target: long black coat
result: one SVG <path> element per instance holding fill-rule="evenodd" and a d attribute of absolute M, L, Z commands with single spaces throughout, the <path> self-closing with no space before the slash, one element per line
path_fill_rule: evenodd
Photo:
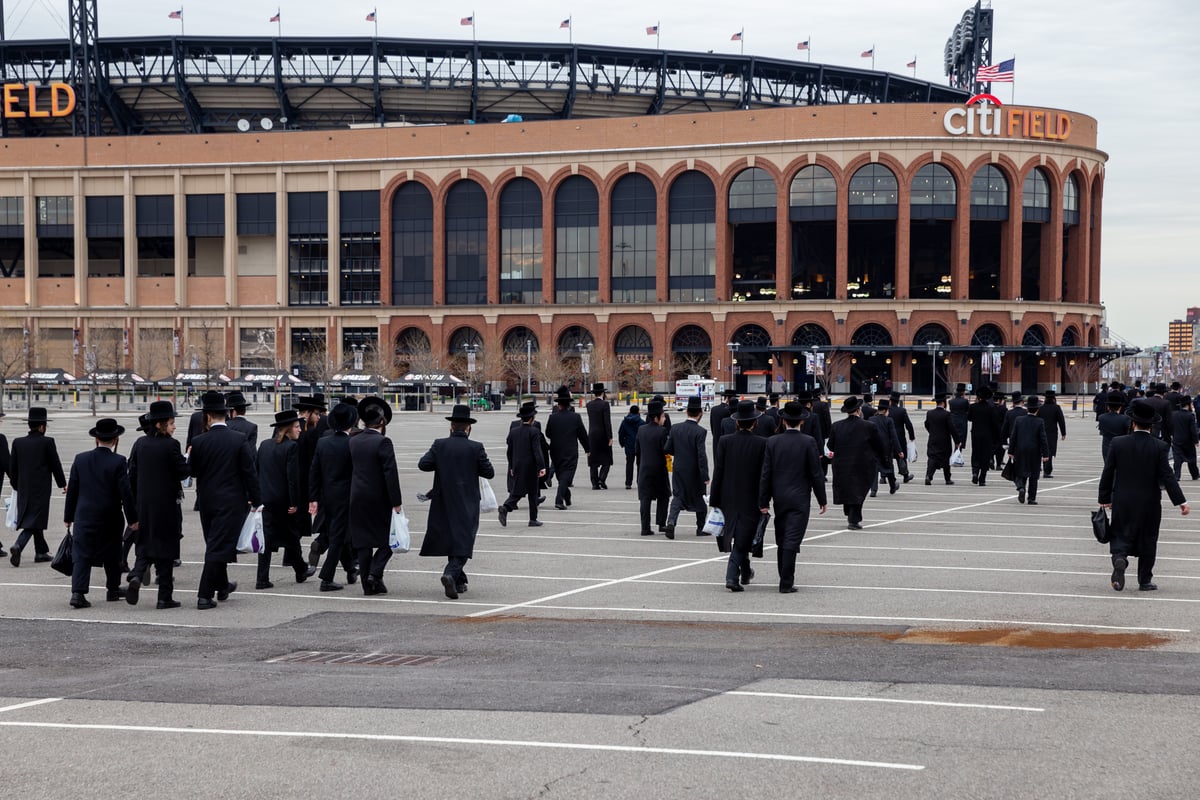
<path fill-rule="evenodd" d="M 350 451 L 352 463 L 349 516 L 351 544 L 355 549 L 388 547 L 393 508 L 403 504 L 393 443 L 377 429 L 367 429 L 350 439 Z"/>
<path fill-rule="evenodd" d="M 10 475 L 14 489 L 18 493 L 16 529 L 45 530 L 49 524 L 49 506 L 51 495 L 51 478 L 60 489 L 67 484 L 54 439 L 36 431 L 31 431 L 27 436 L 17 438 L 13 441 L 10 459 Z"/>
<path fill-rule="evenodd" d="M 1100 415 L 1097 421 L 1097 427 L 1102 437 L 1102 460 L 1107 461 L 1112 440 L 1116 437 L 1125 435 L 1131 432 L 1132 426 L 1130 418 L 1121 412 L 1106 412 Z"/>
<path fill-rule="evenodd" d="M 489 479 L 494 477 L 495 471 L 481 443 L 470 440 L 466 432 L 452 432 L 449 437 L 436 440 L 418 462 L 419 470 L 435 473 L 427 527 L 420 551 L 420 556 L 439 556 L 472 557 L 480 518 L 480 478 Z"/>
<path fill-rule="evenodd" d="M 695 421 L 689 420 L 672 427 L 663 450 L 673 457 L 672 480 L 672 494 L 680 499 L 682 509 L 689 511 L 701 511 L 705 509 L 703 497 L 710 477 L 706 443 L 708 432 Z"/>
<path fill-rule="evenodd" d="M 257 470 L 264 509 L 264 533 L 268 551 L 276 551 L 297 535 L 296 520 L 302 498 L 307 492 L 301 489 L 299 473 L 298 441 L 286 438 L 277 443 L 272 436 L 261 444 L 258 451 Z M 288 508 L 297 508 L 296 512 L 288 514 Z"/>
<path fill-rule="evenodd" d="M 883 439 L 875 425 L 857 416 L 849 416 L 833 425 L 827 441 L 828 448 L 833 452 L 832 467 L 833 500 L 834 504 L 861 505 L 870 491 L 878 465 L 889 458 Z"/>
<path fill-rule="evenodd" d="M 243 417 L 239 416 L 228 420 L 227 424 L 229 428 L 245 435 L 253 453 L 257 453 L 257 447 L 258 425 Z"/>
<path fill-rule="evenodd" d="M 1037 475 L 1041 467 L 1041 459 L 1049 455 L 1045 426 L 1037 415 L 1028 414 L 1016 419 L 1013 424 L 1009 439 L 1008 454 L 1012 457 L 1017 478 L 1026 478 Z"/>
<path fill-rule="evenodd" d="M 1052 457 L 1057 455 L 1059 434 L 1066 436 L 1065 417 L 1060 406 L 1053 402 L 1045 402 L 1039 410 L 1038 415 L 1046 428 L 1047 442 L 1049 449 L 1049 455 Z"/>
<path fill-rule="evenodd" d="M 1171 423 L 1172 410 L 1167 400 L 1159 395 L 1147 396 L 1145 400 L 1153 409 L 1160 419 L 1152 426 L 1152 435 L 1170 444 L 1173 431 Z"/>
<path fill-rule="evenodd" d="M 774 501 L 774 523 L 777 546 L 783 550 L 798 550 L 805 535 L 809 518 L 811 498 L 815 496 L 819 507 L 827 505 L 825 483 L 816 441 L 812 437 L 797 430 L 786 428 L 768 441 L 759 482 L 758 506 L 765 509 L 770 501 Z"/>
<path fill-rule="evenodd" d="M 351 437 L 345 432 L 332 432 L 318 441 L 309 473 L 308 499 L 317 502 L 326 522 L 326 530 L 331 536 L 339 532 L 346 534 L 349 529 L 349 507 L 353 468 L 350 450 Z"/>
<path fill-rule="evenodd" d="M 904 445 L 909 441 L 914 441 L 916 437 L 914 428 L 907 410 L 902 406 L 893 404 L 890 409 L 889 416 L 892 420 Z"/>
<path fill-rule="evenodd" d="M 539 489 L 548 487 L 548 480 L 551 476 L 550 446 L 543 432 L 541 422 L 535 419 L 530 425 L 537 433 L 538 443 L 542 456 L 543 466 L 547 471 L 547 475 L 538 479 Z M 511 456 L 509 459 L 509 473 L 507 477 L 507 488 L 511 492 L 513 488 Z M 524 423 L 519 419 L 515 419 L 510 424 L 509 433 L 521 427 Z"/>
<path fill-rule="evenodd" d="M 978 400 L 969 406 L 968 417 L 971 427 L 971 466 L 975 469 L 987 469 L 991 464 L 994 457 L 996 445 L 1000 432 L 994 405 L 988 401 Z"/>
<path fill-rule="evenodd" d="M 176 439 L 164 435 L 150 434 L 135 441 L 128 460 L 129 478 L 136 504 L 139 523 L 137 538 L 139 553 L 152 560 L 179 558 L 182 533 L 182 496 L 181 481 L 190 475 L 190 465 L 183 455 L 180 444 Z"/>
<path fill-rule="evenodd" d="M 538 491 L 539 485 L 538 472 L 546 467 L 542 446 L 543 437 L 540 430 L 532 425 L 520 424 L 510 429 L 506 442 L 506 455 L 509 466 L 511 487 L 510 491 L 513 496 L 521 497 Z"/>
<path fill-rule="evenodd" d="M 948 403 L 948 408 L 951 418 L 955 441 L 961 445 L 966 441 L 968 429 L 968 413 L 971 402 L 964 396 L 951 397 Z"/>
<path fill-rule="evenodd" d="M 260 486 L 254 466 L 254 457 L 246 437 L 222 424 L 217 424 L 193 440 L 190 465 L 197 487 L 197 505 L 206 544 L 205 561 L 236 561 L 238 539 L 250 506 L 261 506 Z"/>
<path fill-rule="evenodd" d="M 0 434 L 0 492 L 2 492 L 5 478 L 9 475 L 10 469 L 10 452 L 7 438 L 2 434 Z"/>
<path fill-rule="evenodd" d="M 205 417 L 202 411 L 196 410 L 190 414 L 185 442 L 185 449 L 190 449 L 195 439 L 204 433 L 204 425 Z"/>
<path fill-rule="evenodd" d="M 725 516 L 724 533 L 717 540 L 719 551 L 727 552 L 731 540 L 742 553 L 750 551 L 761 516 L 759 501 L 759 484 L 768 441 L 748 431 L 739 430 L 722 438 L 715 453 L 713 475 L 710 491 L 710 505 L 720 509 Z"/>
<path fill-rule="evenodd" d="M 597 398 L 587 403 L 589 452 L 588 457 L 588 465 L 596 467 L 614 464 L 612 444 L 613 435 L 611 417 L 611 409 L 607 401 Z"/>
<path fill-rule="evenodd" d="M 754 433 L 759 436 L 765 438 L 769 438 L 776 432 L 777 420 L 770 415 L 764 412 L 758 419 L 754 429 Z"/>
<path fill-rule="evenodd" d="M 551 461 L 556 472 L 561 470 L 573 471 L 577 468 L 579 447 L 583 448 L 586 454 L 590 448 L 588 434 L 581 417 L 570 406 L 558 410 L 550 414 L 545 427 L 545 435 L 549 442 L 549 446 Z"/>
<path fill-rule="evenodd" d="M 724 430 L 722 424 L 723 420 L 731 416 L 735 409 L 736 399 L 730 402 L 724 402 L 713 405 L 710 411 L 709 422 L 709 429 L 712 433 L 713 441 L 713 449 L 714 459 L 719 440 L 724 434 Z"/>
<path fill-rule="evenodd" d="M 648 423 L 639 429 L 635 443 L 635 456 L 638 460 L 637 483 L 639 499 L 644 498 L 655 499 L 669 495 L 670 490 L 664 450 L 668 433 L 661 424 Z"/>
<path fill-rule="evenodd" d="M 948 462 L 954 448 L 955 438 L 951 414 L 945 408 L 936 407 L 927 412 L 924 426 L 928 434 L 926 448 L 926 454 L 928 459 L 941 463 Z"/>
<path fill-rule="evenodd" d="M 1182 409 L 1176 409 L 1172 414 L 1172 445 L 1187 457 L 1196 454 L 1197 438 L 1197 418 L 1193 412 Z"/>
<path fill-rule="evenodd" d="M 1000 442 L 1006 444 L 1009 440 L 1015 420 L 1028 414 L 1027 409 L 1020 405 L 1017 405 L 1006 411 L 1000 434 Z"/>
<path fill-rule="evenodd" d="M 816 414 L 820 422 L 820 430 L 822 435 L 827 439 L 832 427 L 832 417 L 829 403 L 821 400 L 814 400 L 811 407 L 814 414 Z M 818 441 L 819 448 L 823 454 L 824 441 Z M 809 434 L 815 436 L 815 427 Z"/>
<path fill-rule="evenodd" d="M 1114 439 L 1100 479 L 1098 494 L 1099 504 L 1112 503 L 1110 551 L 1138 556 L 1144 544 L 1151 544 L 1157 540 L 1161 518 L 1161 491 L 1165 488 L 1173 505 L 1179 506 L 1186 501 L 1169 465 L 1167 455 L 1169 447 L 1149 434 L 1136 432 Z"/>
<path fill-rule="evenodd" d="M 119 558 L 121 543 L 127 520 L 130 525 L 139 521 L 130 485 L 126 458 L 105 447 L 97 447 L 92 450 L 77 455 L 73 463 L 67 488 L 64 522 L 72 525 L 74 540 L 74 558 L 96 563 Z"/>
<path fill-rule="evenodd" d="M 897 455 L 905 452 L 906 446 L 902 444 L 897 430 L 893 420 L 888 416 L 876 412 L 867 422 L 877 428 L 887 456 L 878 463 L 878 470 L 881 475 L 888 476 L 894 476 L 893 460 Z"/>

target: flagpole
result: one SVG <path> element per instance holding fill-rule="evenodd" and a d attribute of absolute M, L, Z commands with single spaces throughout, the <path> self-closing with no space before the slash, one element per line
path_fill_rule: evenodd
<path fill-rule="evenodd" d="M 661 35 L 661 19 L 656 24 L 655 28 L 656 42 L 656 49 L 661 49 L 660 39 Z"/>
<path fill-rule="evenodd" d="M 1010 85 L 1010 104 L 1015 104 L 1015 54 L 1014 52 L 1013 60 L 1014 64 L 1013 75 L 1013 79 Z"/>
<path fill-rule="evenodd" d="M 181 33 L 181 37 L 185 36 L 185 16 L 183 12 L 184 8 L 183 3 L 180 3 L 180 15 Z"/>
<path fill-rule="evenodd" d="M 277 38 L 281 38 L 282 34 L 281 29 L 281 6 L 277 10 L 276 20 L 277 26 Z"/>
<path fill-rule="evenodd" d="M 568 28 L 569 44 L 573 44 L 573 17 L 569 15 L 568 20 Z"/>
<path fill-rule="evenodd" d="M 873 42 L 871 50 L 872 66 L 872 71 L 876 70 L 875 69 L 875 45 Z"/>
<path fill-rule="evenodd" d="M 808 46 L 807 50 L 808 54 L 808 61 L 811 62 L 812 60 L 812 52 L 811 37 L 811 33 L 808 39 Z"/>
<path fill-rule="evenodd" d="M 477 41 L 476 23 L 475 18 L 475 12 L 473 8 L 471 16 L 471 21 L 472 33 L 473 41 Z"/>
<path fill-rule="evenodd" d="M 374 37 L 374 38 L 378 39 L 378 25 L 377 6 L 373 10 Z"/>
<path fill-rule="evenodd" d="M 744 55 L 744 29 L 743 27 L 739 33 L 740 54 Z"/>
<path fill-rule="evenodd" d="M 916 70 L 917 56 L 918 55 L 914 54 L 913 63 L 913 73 L 914 79 L 916 76 Z"/>

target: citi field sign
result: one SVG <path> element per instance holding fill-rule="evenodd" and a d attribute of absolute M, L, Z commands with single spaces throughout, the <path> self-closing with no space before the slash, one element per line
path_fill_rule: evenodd
<path fill-rule="evenodd" d="M 45 85 L 16 83 L 3 84 L 0 94 L 0 116 L 11 119 L 26 118 L 56 118 L 69 116 L 76 108 L 76 94 L 72 87 L 66 83 L 54 82 Z"/>
<path fill-rule="evenodd" d="M 945 113 L 943 123 L 946 132 L 955 136 L 970 136 L 1035 139 L 1064 141 L 1069 138 L 1071 130 L 1071 117 L 1063 112 L 1022 108 L 1002 108 L 1001 100 L 990 94 L 979 94 L 969 99 L 965 106 L 952 108 Z"/>

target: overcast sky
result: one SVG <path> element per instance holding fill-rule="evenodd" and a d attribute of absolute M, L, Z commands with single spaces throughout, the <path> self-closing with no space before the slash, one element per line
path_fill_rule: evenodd
<path fill-rule="evenodd" d="M 1187 306 L 1200 306 L 1200 268 L 1195 255 L 1200 244 L 1200 161 L 1195 143 L 1200 135 L 1200 111 L 1187 86 L 1200 78 L 1200 3 L 1193 0 L 995 0 L 994 60 L 1016 56 L 1015 102 L 1069 109 L 1098 118 L 1100 148 L 1109 154 L 1104 201 L 1102 297 L 1112 333 L 1142 347 L 1166 342 L 1167 321 L 1184 316 Z M 522 0 L 458 0 L 433 4 L 378 2 L 378 31 L 382 37 L 470 38 L 472 32 L 459 19 L 474 14 L 478 39 L 559 42 L 568 38 L 560 23 L 570 16 L 576 42 L 631 47 L 654 47 L 645 27 L 660 23 L 662 48 L 739 52 L 730 35 L 743 30 L 745 52 L 776 58 L 808 58 L 795 44 L 810 37 L 813 61 L 862 67 L 871 64 L 859 54 L 874 45 L 876 69 L 902 73 L 916 55 L 918 78 L 944 83 L 943 44 L 969 3 L 965 0 L 842 0 L 836 3 L 756 1 L 747 10 L 713 0 L 581 3 Z M 305 0 L 99 0 L 100 37 L 178 34 L 181 26 L 167 14 L 182 7 L 187 35 L 273 35 L 277 27 L 268 19 L 280 9 L 283 35 L 368 36 L 374 27 L 364 18 L 377 4 Z M 65 38 L 67 0 L 3 0 L 9 39 Z M 998 96 L 1007 103 L 1009 87 L 996 85 Z"/>

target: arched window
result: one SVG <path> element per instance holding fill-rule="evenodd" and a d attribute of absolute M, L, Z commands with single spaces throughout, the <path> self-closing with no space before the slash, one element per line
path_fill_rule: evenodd
<path fill-rule="evenodd" d="M 643 327 L 636 325 L 628 325 L 620 330 L 615 340 L 614 349 L 616 355 L 647 355 L 653 353 L 653 343 L 650 335 Z"/>
<path fill-rule="evenodd" d="M 672 339 L 672 351 L 677 352 L 700 353 L 712 352 L 711 338 L 703 329 L 695 325 L 685 325 L 676 332 Z"/>
<path fill-rule="evenodd" d="M 539 351 L 539 342 L 537 336 L 531 330 L 524 326 L 518 326 L 508 330 L 503 339 L 503 348 L 506 353 L 525 353 L 528 341 L 530 351 L 535 353 Z"/>
<path fill-rule="evenodd" d="M 972 337 L 972 344 L 986 347 L 990 345 L 998 348 L 1003 346 L 1003 336 L 1001 332 L 995 325 L 989 324 L 985 324 L 976 330 Z"/>
<path fill-rule="evenodd" d="M 555 193 L 555 302 L 559 304 L 585 304 L 598 302 L 599 247 L 598 242 L 599 204 L 598 192 L 592 182 L 583 176 L 575 175 L 564 180 Z"/>
<path fill-rule="evenodd" d="M 1062 338 L 1061 345 L 1065 347 L 1073 347 L 1078 345 L 1078 335 L 1076 329 L 1073 327 L 1068 327 L 1064 332 Z"/>
<path fill-rule="evenodd" d="M 981 167 L 972 178 L 971 187 L 971 211 L 972 219 L 981 220 L 1006 220 L 1008 216 L 1008 195 L 1009 189 L 1007 180 L 999 168 L 994 165 L 988 164 Z"/>
<path fill-rule="evenodd" d="M 794 346 L 809 348 L 815 345 L 819 347 L 827 347 L 831 345 L 830 335 L 820 326 L 814 323 L 808 323 L 795 330 L 790 343 Z"/>
<path fill-rule="evenodd" d="M 771 338 L 769 333 L 759 325 L 751 324 L 739 327 L 734 334 L 732 340 L 735 343 L 743 347 L 768 348 L 771 346 Z"/>
<path fill-rule="evenodd" d="M 392 201 L 392 305 L 433 305 L 433 206 L 432 195 L 426 187 L 415 181 L 408 181 L 397 190 Z"/>
<path fill-rule="evenodd" d="M 767 171 L 761 168 L 753 167 L 741 171 L 730 185 L 729 198 L 730 222 L 755 221 L 774 220 L 777 201 L 776 186 L 773 179 Z M 758 215 L 736 215 L 743 218 L 735 218 L 734 210 L 745 212 L 757 210 Z M 769 209 L 769 215 L 761 213 Z"/>
<path fill-rule="evenodd" d="M 449 351 L 452 353 L 459 353 L 463 352 L 465 346 L 479 347 L 483 347 L 484 343 L 482 337 L 475 329 L 465 326 L 456 329 L 450 338 L 449 343 Z"/>
<path fill-rule="evenodd" d="M 500 304 L 541 303 L 541 282 L 543 253 L 542 222 L 542 200 L 540 191 L 530 179 L 518 178 L 506 184 L 500 195 Z"/>
<path fill-rule="evenodd" d="M 924 348 L 929 344 L 936 342 L 945 345 L 951 344 L 950 334 L 943 326 L 933 323 L 922 326 L 913 337 L 912 342 L 914 349 L 919 349 Z"/>
<path fill-rule="evenodd" d="M 866 164 L 857 170 L 850 179 L 848 199 L 851 219 L 891 219 L 896 217 L 898 201 L 898 184 L 895 174 L 883 164 Z"/>
<path fill-rule="evenodd" d="M 1039 167 L 1035 167 L 1027 176 L 1023 184 L 1022 195 L 1023 219 L 1028 222 L 1048 222 L 1050 218 L 1050 189 L 1049 182 L 1044 171 Z"/>
<path fill-rule="evenodd" d="M 821 165 L 810 165 L 801 169 L 793 179 L 790 188 L 790 217 L 793 221 L 808 220 L 827 220 L 836 219 L 837 190 L 836 181 L 831 172 Z"/>
<path fill-rule="evenodd" d="M 410 327 L 401 331 L 396 337 L 394 351 L 397 356 L 408 356 L 430 351 L 431 347 L 429 338 L 425 332 L 418 328 Z M 462 330 L 472 330 L 468 328 Z"/>
<path fill-rule="evenodd" d="M 1068 175 L 1064 183 L 1063 200 L 1063 225 L 1079 225 L 1079 185 L 1074 175 Z"/>
<path fill-rule="evenodd" d="M 630 173 L 619 180 L 613 188 L 611 199 L 612 300 L 616 303 L 633 303 L 654 302 L 656 298 L 656 192 L 653 184 L 645 175 Z"/>
<path fill-rule="evenodd" d="M 949 169 L 940 164 L 932 163 L 919 168 L 912 181 L 910 197 L 912 219 L 954 219 L 956 215 L 957 191 L 955 179 Z"/>
<path fill-rule="evenodd" d="M 679 176 L 671 186 L 669 197 L 670 246 L 669 259 L 669 299 L 673 302 L 712 302 L 715 298 L 715 189 L 708 177 L 697 171 L 688 171 Z"/>
<path fill-rule="evenodd" d="M 581 326 L 570 326 L 560 334 L 558 344 L 559 353 L 564 356 L 579 355 L 581 344 L 585 349 L 594 345 L 594 341 L 591 333 Z"/>
<path fill-rule="evenodd" d="M 487 303 L 487 197 L 481 186 L 471 180 L 463 180 L 454 184 L 448 192 L 445 207 L 446 304 L 450 305 L 471 304 L 483 305 Z"/>
<path fill-rule="evenodd" d="M 857 346 L 888 346 L 892 344 L 892 339 L 890 334 L 883 326 L 876 323 L 868 323 L 859 327 L 852 336 L 851 344 Z"/>
<path fill-rule="evenodd" d="M 1046 337 L 1044 330 L 1039 326 L 1030 326 L 1025 333 L 1022 339 L 1022 345 L 1028 347 L 1045 347 Z"/>

